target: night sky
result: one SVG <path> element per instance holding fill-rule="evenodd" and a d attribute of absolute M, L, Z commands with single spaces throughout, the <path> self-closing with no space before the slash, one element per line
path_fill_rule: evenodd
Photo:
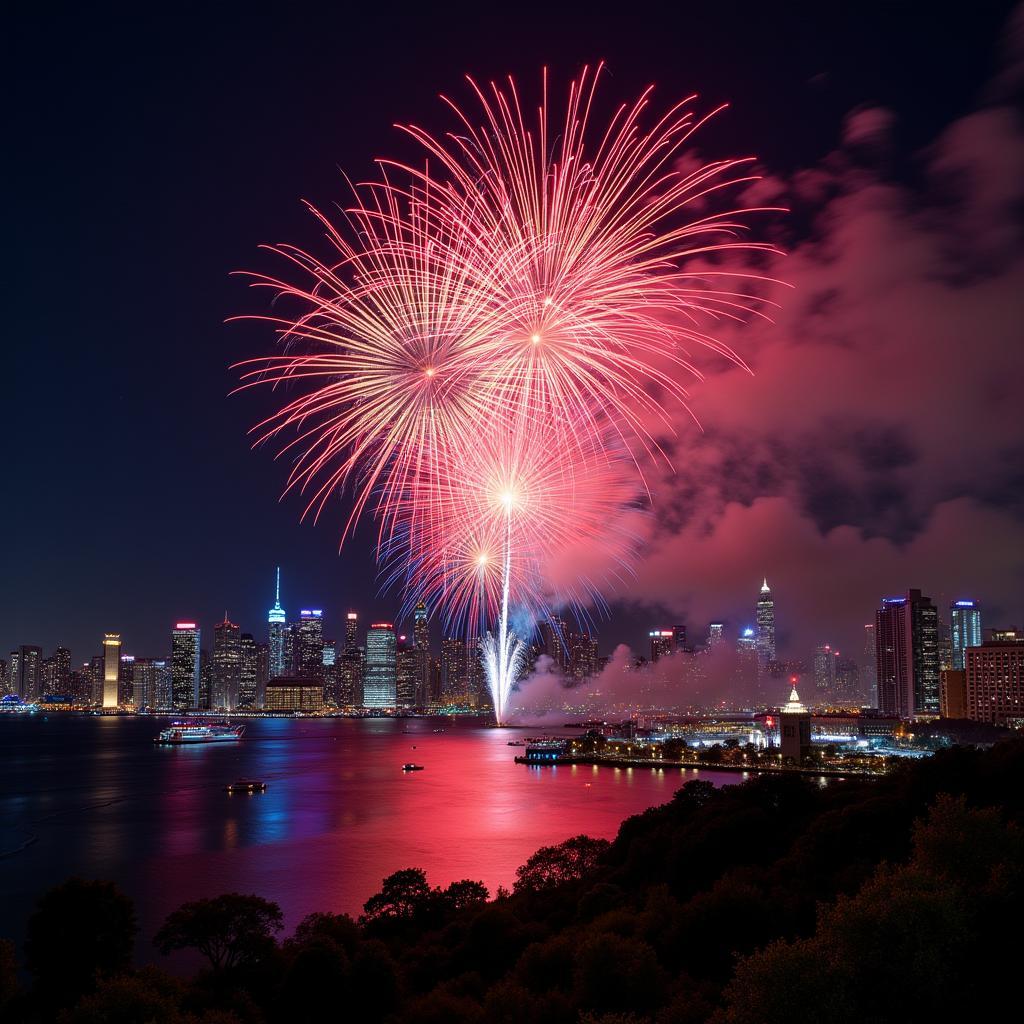
<path fill-rule="evenodd" d="M 1022 81 L 1021 13 L 1008 4 L 739 5 L 678 2 L 666 14 L 647 4 L 569 7 L 479 4 L 465 11 L 429 5 L 279 5 L 261 14 L 251 5 L 177 5 L 122 14 L 95 6 L 21 8 L 7 23 L 8 197 L 7 351 L 7 412 L 0 653 L 19 643 L 68 644 L 78 662 L 98 651 L 103 630 L 121 630 L 129 653 L 162 655 L 174 620 L 197 617 L 206 630 L 224 613 L 262 636 L 275 564 L 283 567 L 285 608 L 324 607 L 332 636 L 350 605 L 370 617 L 392 615 L 399 596 L 379 597 L 366 533 L 338 553 L 341 503 L 316 526 L 299 524 L 300 501 L 278 502 L 287 467 L 249 446 L 246 429 L 271 408 L 269 394 L 229 398 L 233 361 L 271 351 L 265 327 L 223 323 L 231 314 L 264 312 L 266 300 L 230 272 L 273 268 L 260 243 L 322 244 L 301 198 L 325 208 L 346 198 L 341 173 L 368 177 L 374 157 L 403 151 L 394 121 L 414 121 L 441 132 L 450 124 L 436 95 L 462 92 L 462 73 L 535 83 L 545 63 L 562 84 L 585 62 L 608 61 L 604 91 L 625 101 L 652 80 L 664 105 L 696 90 L 707 105 L 733 105 L 697 142 L 703 157 L 757 154 L 770 191 L 794 210 L 773 232 L 792 254 L 777 270 L 796 287 L 776 327 L 729 335 L 758 372 L 753 380 L 721 367 L 693 397 L 707 433 L 680 427 L 675 476 L 662 482 L 650 545 L 601 635 L 604 650 L 622 639 L 642 647 L 641 632 L 656 619 L 749 618 L 763 573 L 775 585 L 783 652 L 802 657 L 814 641 L 851 642 L 881 595 L 918 585 L 943 602 L 968 591 L 987 605 L 986 625 L 1024 623 L 1024 432 L 1021 399 L 1023 129 L 1016 113 Z"/>

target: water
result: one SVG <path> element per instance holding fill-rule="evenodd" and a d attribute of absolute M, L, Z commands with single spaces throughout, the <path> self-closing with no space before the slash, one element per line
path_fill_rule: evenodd
<path fill-rule="evenodd" d="M 152 742 L 164 719 L 52 715 L 0 716 L 0 935 L 20 939 L 34 902 L 43 891 L 72 874 L 113 880 L 135 899 L 141 927 L 139 956 L 152 958 L 151 936 L 167 914 L 184 901 L 227 891 L 251 892 L 276 900 L 285 910 L 287 931 L 314 909 L 357 913 L 385 875 L 403 867 L 422 867 L 434 886 L 465 878 L 511 887 L 517 867 L 538 848 L 581 833 L 612 838 L 623 818 L 670 799 L 676 788 L 696 774 L 592 767 L 531 768 L 513 763 L 521 748 L 506 745 L 531 731 L 498 730 L 464 720 L 251 719 L 242 742 L 190 747 L 157 747 Z M 267 793 L 248 796 L 227 795 L 221 787 L 241 776 L 267 781 Z M 402 773 L 403 762 L 424 764 L 424 772 Z M 715 783 L 736 782 L 736 777 L 704 772 Z"/>

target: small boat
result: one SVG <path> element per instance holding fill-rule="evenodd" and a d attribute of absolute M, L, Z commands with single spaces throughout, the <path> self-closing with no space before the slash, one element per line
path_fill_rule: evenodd
<path fill-rule="evenodd" d="M 520 740 L 512 740 L 507 743 L 508 746 L 520 747 L 525 746 L 524 742 Z"/>
<path fill-rule="evenodd" d="M 265 792 L 267 788 L 267 784 L 261 781 L 245 779 L 235 781 L 224 787 L 226 792 L 231 793 L 241 793 L 248 794 Z"/>
<path fill-rule="evenodd" d="M 402 767 L 403 772 L 418 771 L 424 770 L 424 766 L 409 762 L 410 763 L 405 763 Z"/>

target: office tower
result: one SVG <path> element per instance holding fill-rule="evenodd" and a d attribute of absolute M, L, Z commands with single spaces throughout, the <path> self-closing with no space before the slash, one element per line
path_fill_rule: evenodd
<path fill-rule="evenodd" d="M 443 701 L 447 704 L 457 703 L 465 700 L 467 695 L 465 668 L 466 642 L 460 638 L 450 637 L 443 639 L 441 647 L 441 685 Z"/>
<path fill-rule="evenodd" d="M 325 639 L 322 650 L 322 671 L 321 676 L 324 683 L 324 694 L 325 702 L 334 707 L 338 705 L 337 668 L 337 651 L 335 641 Z"/>
<path fill-rule="evenodd" d="M 681 652 L 687 649 L 687 630 L 685 624 L 678 624 L 673 627 L 673 650 L 676 652 Z"/>
<path fill-rule="evenodd" d="M 475 638 L 469 638 L 466 643 L 466 682 L 470 705 L 479 709 L 487 709 L 494 706 L 486 680 L 486 674 L 484 670 L 483 657 L 479 640 Z"/>
<path fill-rule="evenodd" d="M 674 639 L 674 630 L 660 627 L 649 631 L 650 647 L 650 659 L 653 664 L 662 658 L 673 653 Z"/>
<path fill-rule="evenodd" d="M 131 704 L 137 712 L 147 709 L 156 709 L 158 705 L 158 681 L 164 662 L 149 658 L 135 658 L 133 663 Z"/>
<path fill-rule="evenodd" d="M 444 703 L 442 686 L 441 663 L 439 658 L 430 658 L 429 669 L 430 673 L 429 677 L 428 700 L 427 704 L 428 708 L 433 709 L 441 707 Z"/>
<path fill-rule="evenodd" d="M 120 672 L 121 638 L 119 633 L 105 633 L 103 641 L 103 677 L 102 708 L 107 709 L 114 709 L 118 707 Z"/>
<path fill-rule="evenodd" d="M 345 649 L 346 653 L 353 653 L 357 651 L 359 647 L 358 638 L 358 617 L 357 613 L 353 611 L 349 611 L 346 615 L 345 624 Z"/>
<path fill-rule="evenodd" d="M 801 702 L 795 685 L 793 685 L 788 702 L 780 710 L 780 747 L 783 760 L 790 760 L 797 764 L 801 763 L 810 753 L 811 745 L 811 714 Z"/>
<path fill-rule="evenodd" d="M 338 703 L 340 707 L 358 707 L 363 705 L 363 686 L 364 660 L 362 651 L 357 647 L 350 649 L 347 644 L 344 653 L 337 659 Z"/>
<path fill-rule="evenodd" d="M 323 625 L 321 609 L 301 609 L 299 621 L 291 625 L 292 647 L 292 659 L 291 676 L 308 679 L 323 679 Z"/>
<path fill-rule="evenodd" d="M 89 664 L 85 663 L 77 670 L 71 672 L 67 685 L 69 694 L 75 703 L 81 705 L 86 705 L 92 703 L 92 677 Z"/>
<path fill-rule="evenodd" d="M 396 704 L 399 708 L 412 709 L 415 705 L 417 684 L 417 651 L 414 645 L 404 634 L 398 637 L 397 646 L 396 687 Z"/>
<path fill-rule="evenodd" d="M 118 706 L 123 707 L 132 706 L 134 690 L 134 674 L 135 656 L 128 654 L 120 654 L 120 667 L 118 685 Z"/>
<path fill-rule="evenodd" d="M 836 678 L 836 662 L 837 652 L 833 651 L 831 644 L 819 644 L 814 651 L 813 665 L 815 688 L 819 696 L 826 694 L 832 694 L 835 688 Z"/>
<path fill-rule="evenodd" d="M 232 712 L 237 709 L 241 682 L 241 656 L 240 627 L 228 619 L 225 611 L 224 620 L 215 625 L 211 668 L 212 674 L 211 700 L 210 706 L 213 710 Z"/>
<path fill-rule="evenodd" d="M 973 600 L 961 599 L 950 603 L 950 620 L 952 655 L 952 668 L 957 669 L 964 669 L 966 664 L 965 653 L 967 648 L 982 645 L 983 635 L 980 604 Z"/>
<path fill-rule="evenodd" d="M 102 707 L 103 699 L 104 659 L 102 654 L 93 656 L 90 661 L 90 672 L 92 685 L 91 692 L 91 703 Z"/>
<path fill-rule="evenodd" d="M 368 708 L 395 708 L 397 699 L 397 655 L 396 636 L 391 623 L 373 623 L 367 632 L 363 704 Z"/>
<path fill-rule="evenodd" d="M 597 642 L 586 632 L 570 633 L 569 642 L 569 676 L 576 681 L 582 681 L 593 677 L 597 671 Z"/>
<path fill-rule="evenodd" d="M 768 664 L 776 659 L 774 602 L 771 591 L 765 578 L 759 593 L 756 608 L 756 643 L 759 668 L 763 675 Z"/>
<path fill-rule="evenodd" d="M 1001 638 L 985 641 L 979 646 L 968 646 L 965 652 L 966 696 L 967 719 L 1018 729 L 1024 726 L 1024 634 L 1006 630 Z"/>
<path fill-rule="evenodd" d="M 252 633 L 241 633 L 239 639 L 239 680 L 236 710 L 251 710 L 257 708 L 258 646 Z"/>
<path fill-rule="evenodd" d="M 940 671 L 940 717 L 947 719 L 963 719 L 967 717 L 967 693 L 966 670 L 945 669 Z"/>
<path fill-rule="evenodd" d="M 423 602 L 419 602 L 414 611 L 414 627 L 413 634 L 416 653 L 415 666 L 416 690 L 414 703 L 417 708 L 424 709 L 428 706 L 429 698 L 431 657 L 428 612 L 426 606 Z"/>
<path fill-rule="evenodd" d="M 707 651 L 712 652 L 719 648 L 724 642 L 724 623 L 718 622 L 713 622 L 708 625 Z"/>
<path fill-rule="evenodd" d="M 280 603 L 280 566 L 276 572 L 275 602 L 268 614 L 268 641 L 269 663 L 269 677 L 273 678 L 285 675 L 288 667 L 286 663 L 288 630 L 286 614 Z"/>
<path fill-rule="evenodd" d="M 842 657 L 836 650 L 834 665 L 834 695 L 837 701 L 850 705 L 861 705 L 863 698 L 861 679 L 859 666 L 854 659 Z"/>
<path fill-rule="evenodd" d="M 42 697 L 42 671 L 43 653 L 41 647 L 33 645 L 22 645 L 10 653 L 9 684 L 11 693 L 28 702 L 36 702 Z"/>
<path fill-rule="evenodd" d="M 742 700 L 748 699 L 755 693 L 758 677 L 758 661 L 757 636 L 755 627 L 748 626 L 743 629 L 737 639 L 736 650 L 736 668 L 735 673 L 736 697 Z"/>
<path fill-rule="evenodd" d="M 168 712 L 173 710 L 173 682 L 172 665 L 170 659 L 159 659 L 154 661 L 156 672 L 156 687 L 154 701 L 154 710 L 161 712 Z"/>
<path fill-rule="evenodd" d="M 880 708 L 884 713 L 905 718 L 939 713 L 938 621 L 937 611 L 933 603 L 918 590 L 910 589 L 905 597 L 885 598 L 876 613 L 877 682 Z"/>
<path fill-rule="evenodd" d="M 0 658 L 0 696 L 11 694 L 10 681 L 10 666 L 8 660 Z"/>
<path fill-rule="evenodd" d="M 68 685 L 71 673 L 70 652 L 68 648 L 58 646 L 52 656 L 44 660 L 42 672 L 42 690 L 44 694 L 59 695 L 69 695 Z M 2 686 L 0 692 L 3 692 Z"/>
<path fill-rule="evenodd" d="M 953 668 L 953 652 L 951 627 L 940 618 L 937 623 L 938 639 L 937 646 L 939 670 Z"/>
<path fill-rule="evenodd" d="M 269 680 L 269 647 L 267 643 L 255 643 L 255 693 L 254 706 L 261 709 L 264 705 L 266 686 Z"/>
<path fill-rule="evenodd" d="M 200 673 L 198 709 L 208 711 L 212 709 L 213 679 L 213 666 L 209 651 L 201 647 L 200 654 Z"/>
<path fill-rule="evenodd" d="M 172 706 L 174 710 L 186 711 L 200 707 L 201 631 L 195 622 L 178 622 L 172 631 L 171 660 L 172 694 Z"/>
<path fill-rule="evenodd" d="M 877 671 L 877 658 L 875 624 L 870 623 L 864 625 L 864 641 L 862 654 L 861 673 L 862 682 L 866 695 L 868 706 L 874 708 L 878 708 Z"/>
<path fill-rule="evenodd" d="M 567 655 L 566 646 L 567 632 L 566 623 L 557 616 L 553 615 L 539 625 L 542 653 L 551 659 L 553 671 L 563 674 L 567 672 Z"/>

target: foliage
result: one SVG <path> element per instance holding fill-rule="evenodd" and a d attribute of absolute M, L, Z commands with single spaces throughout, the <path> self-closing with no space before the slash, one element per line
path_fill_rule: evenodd
<path fill-rule="evenodd" d="M 554 846 L 543 847 L 536 852 L 517 871 L 513 892 L 518 893 L 539 892 L 578 881 L 595 870 L 601 857 L 611 845 L 606 839 L 595 839 L 585 835 L 579 835 Z"/>

